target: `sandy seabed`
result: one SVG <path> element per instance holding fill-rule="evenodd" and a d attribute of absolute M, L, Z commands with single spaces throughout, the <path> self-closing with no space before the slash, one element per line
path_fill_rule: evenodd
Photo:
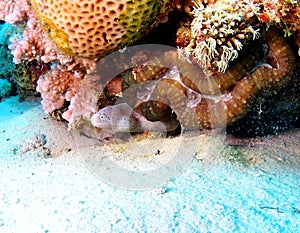
<path fill-rule="evenodd" d="M 294 129 L 276 136 L 261 139 L 246 146 L 229 146 L 224 140 L 203 135 L 191 137 L 189 141 L 197 148 L 185 146 L 187 152 L 192 151 L 194 158 L 182 172 L 161 186 L 144 191 L 126 189 L 113 186 L 100 179 L 87 162 L 86 156 L 93 157 L 91 146 L 85 154 L 72 133 L 66 130 L 66 123 L 58 122 L 44 115 L 39 102 L 19 101 L 18 97 L 10 97 L 0 102 L 0 185 L 0 232 L 20 233 L 49 232 L 173 232 L 300 232 L 300 129 Z M 121 151 L 111 142 L 96 147 L 102 156 L 109 155 L 113 157 Z M 133 159 L 126 156 L 121 163 L 129 165 L 133 163 L 137 164 L 144 158 Z M 165 158 L 169 150 L 164 147 L 156 155 Z M 162 143 L 176 143 L 177 138 L 162 139 Z M 126 142 L 122 148 L 129 148 Z"/>

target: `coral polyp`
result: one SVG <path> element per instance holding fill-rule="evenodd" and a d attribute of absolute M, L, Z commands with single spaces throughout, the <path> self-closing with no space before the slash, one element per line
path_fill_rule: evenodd
<path fill-rule="evenodd" d="M 187 19 L 188 23 L 183 26 L 184 30 L 178 30 L 178 35 L 177 42 L 182 54 L 188 57 L 190 56 L 203 68 L 210 71 L 225 72 L 231 62 L 237 58 L 244 45 L 246 45 L 259 38 L 261 29 L 275 25 L 283 31 L 285 37 L 293 35 L 296 37 L 299 35 L 300 25 L 300 9 L 299 5 L 296 1 L 280 0 L 271 1 L 255 0 L 245 0 L 241 1 L 237 0 L 226 0 L 206 1 L 197 0 L 186 2 L 187 12 L 189 16 Z M 299 45 L 297 38 L 295 42 Z M 187 32 L 189 29 L 190 33 Z"/>
<path fill-rule="evenodd" d="M 235 60 L 238 56 L 238 51 L 242 49 L 244 43 L 247 43 L 251 40 L 259 39 L 260 34 L 260 30 L 255 21 L 255 15 L 259 13 L 260 8 L 258 4 L 253 1 L 240 1 L 236 0 L 232 1 L 222 0 L 224 1 L 217 1 L 212 4 L 205 5 L 200 1 L 194 1 L 192 7 L 193 9 L 190 13 L 192 20 L 190 24 L 191 35 L 191 39 L 188 45 L 183 48 L 185 55 L 191 55 L 201 67 L 212 70 L 215 69 L 220 72 L 225 72 L 228 67 L 229 62 Z"/>

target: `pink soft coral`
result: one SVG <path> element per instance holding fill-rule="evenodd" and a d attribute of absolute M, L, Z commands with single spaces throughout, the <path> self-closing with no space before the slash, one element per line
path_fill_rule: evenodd
<path fill-rule="evenodd" d="M 99 97 L 102 92 L 103 86 L 102 88 L 102 84 L 99 83 L 99 76 L 95 75 L 87 75 L 82 81 L 78 89 L 78 91 L 70 101 L 70 105 L 67 111 L 63 113 L 62 117 L 68 121 L 70 126 L 76 125 L 76 121 L 82 119 L 89 119 L 91 114 L 97 112 L 97 104 Z"/>
<path fill-rule="evenodd" d="M 46 73 L 46 74 L 41 76 L 38 81 L 37 91 L 40 92 L 43 99 L 42 102 L 43 108 L 46 113 L 49 113 L 55 110 L 63 107 L 65 101 L 70 101 L 71 99 L 77 92 L 78 87 L 83 77 L 81 74 L 75 72 L 67 71 L 63 71 L 57 68 L 54 68 Z"/>
<path fill-rule="evenodd" d="M 10 39 L 11 45 L 10 43 L 9 48 L 12 52 L 14 58 L 14 63 L 18 64 L 23 61 L 42 60 L 45 60 L 42 58 L 51 56 L 54 57 L 52 54 L 57 54 L 58 50 L 54 44 L 47 38 L 40 24 L 35 18 L 32 18 L 27 21 L 26 26 L 24 30 L 22 36 L 21 34 L 17 34 Z M 43 62 L 47 63 L 51 60 L 46 61 L 48 62 Z"/>
<path fill-rule="evenodd" d="M 34 13 L 29 0 L 2 0 L 0 3 L 0 19 L 5 21 L 8 23 L 15 25 L 22 24 L 27 21 L 28 18 L 31 18 Z"/>

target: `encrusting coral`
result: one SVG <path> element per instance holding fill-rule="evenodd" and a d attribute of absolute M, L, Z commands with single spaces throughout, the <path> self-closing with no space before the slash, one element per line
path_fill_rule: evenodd
<path fill-rule="evenodd" d="M 22 62 L 18 64 L 16 64 L 15 68 L 12 72 L 13 77 L 11 78 L 12 83 L 16 84 L 18 91 L 18 93 L 23 95 L 24 98 L 27 95 L 34 95 L 38 94 L 36 92 L 37 82 L 41 75 L 45 74 L 46 72 L 50 70 L 50 66 L 42 63 L 35 60 L 31 61 L 33 62 Z"/>

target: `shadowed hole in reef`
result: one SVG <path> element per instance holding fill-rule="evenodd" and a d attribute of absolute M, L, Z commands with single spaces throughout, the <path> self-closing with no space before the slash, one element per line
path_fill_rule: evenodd
<path fill-rule="evenodd" d="M 245 116 L 227 127 L 227 133 L 231 134 L 236 137 L 257 137 L 277 134 L 285 130 L 295 127 L 300 127 L 300 77 L 295 77 L 292 81 L 275 93 L 269 92 L 266 90 L 258 94 L 251 107 Z"/>

